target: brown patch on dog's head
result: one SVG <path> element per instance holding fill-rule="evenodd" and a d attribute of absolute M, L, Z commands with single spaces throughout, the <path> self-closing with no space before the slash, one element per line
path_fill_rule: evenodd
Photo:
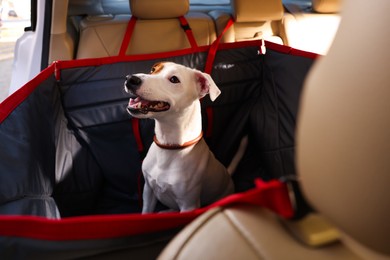
<path fill-rule="evenodd" d="M 153 66 L 151 69 L 150 74 L 158 74 L 164 67 L 164 63 L 162 62 L 158 62 L 160 63 L 157 63 L 154 65 Z"/>

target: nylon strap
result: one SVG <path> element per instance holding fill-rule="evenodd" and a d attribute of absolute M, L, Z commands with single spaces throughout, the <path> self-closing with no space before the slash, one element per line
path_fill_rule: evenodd
<path fill-rule="evenodd" d="M 199 50 L 198 49 L 198 46 L 194 37 L 192 30 L 189 25 L 188 21 L 187 20 L 184 16 L 181 16 L 177 19 L 179 19 L 181 25 L 187 36 L 187 38 L 190 44 L 192 49 L 195 51 Z"/>
<path fill-rule="evenodd" d="M 233 19 L 231 18 L 230 18 L 225 27 L 221 33 L 217 38 L 212 44 L 210 47 L 207 58 L 206 65 L 204 71 L 205 72 L 209 74 L 211 74 L 212 68 L 214 61 L 216 53 L 218 49 L 219 44 L 222 37 L 225 33 L 234 23 Z"/>
<path fill-rule="evenodd" d="M 135 16 L 132 16 L 128 23 L 124 37 L 122 41 L 121 47 L 119 52 L 119 56 L 125 56 L 134 30 L 137 19 Z M 180 16 L 182 17 L 178 17 L 178 18 L 180 22 L 181 26 L 186 34 L 188 40 L 193 50 L 196 51 L 198 50 L 198 46 L 195 39 L 192 31 L 187 20 L 184 16 Z"/>
<path fill-rule="evenodd" d="M 212 44 L 210 47 L 208 54 L 204 71 L 206 73 L 211 74 L 216 53 L 218 49 L 219 44 L 222 37 L 225 33 L 234 23 L 233 19 L 231 18 L 230 18 L 222 32 Z M 205 137 L 207 138 L 211 137 L 212 133 L 213 125 L 213 118 L 214 112 L 213 108 L 210 106 L 206 108 L 207 120 L 207 128 L 205 133 Z"/>
<path fill-rule="evenodd" d="M 126 30 L 121 46 L 119 53 L 119 56 L 125 56 L 130 42 L 130 40 L 134 30 L 136 21 L 138 19 L 134 16 L 132 16 L 128 23 Z"/>

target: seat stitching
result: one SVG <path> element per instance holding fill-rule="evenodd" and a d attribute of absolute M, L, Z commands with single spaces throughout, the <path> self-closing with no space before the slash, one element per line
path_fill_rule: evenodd
<path fill-rule="evenodd" d="M 249 237 L 245 235 L 246 232 L 239 227 L 236 223 L 226 211 L 222 211 L 222 212 L 226 218 L 231 224 L 231 225 L 237 232 L 247 243 L 252 249 L 259 258 L 260 259 L 266 259 L 265 255 L 262 255 L 261 253 L 254 244 Z"/>

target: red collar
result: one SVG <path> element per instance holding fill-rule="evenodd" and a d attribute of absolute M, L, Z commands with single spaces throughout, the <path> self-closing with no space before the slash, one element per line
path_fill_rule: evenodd
<path fill-rule="evenodd" d="M 162 144 L 158 141 L 156 136 L 155 135 L 153 139 L 157 146 L 158 146 L 163 149 L 174 150 L 183 149 L 196 144 L 201 140 L 203 136 L 203 132 L 201 131 L 200 135 L 194 139 L 184 143 L 185 144 L 180 145 L 176 144 Z"/>

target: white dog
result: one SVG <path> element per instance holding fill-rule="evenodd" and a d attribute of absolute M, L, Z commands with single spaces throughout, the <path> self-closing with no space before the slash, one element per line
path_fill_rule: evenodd
<path fill-rule="evenodd" d="M 143 162 L 142 169 L 145 180 L 143 195 L 143 213 L 149 213 L 154 211 L 157 199 L 167 206 L 174 210 L 187 211 L 212 203 L 221 198 L 234 192 L 234 188 L 229 171 L 215 158 L 202 137 L 201 108 L 199 99 L 208 94 L 213 102 L 221 92 L 208 74 L 175 63 L 165 62 L 154 65 L 150 74 L 135 74 L 126 76 L 125 90 L 134 96 L 129 101 L 127 109 L 132 116 L 139 118 L 155 118 L 155 138 Z M 232 172 L 242 156 L 243 152 L 237 153 L 230 167 Z"/>

